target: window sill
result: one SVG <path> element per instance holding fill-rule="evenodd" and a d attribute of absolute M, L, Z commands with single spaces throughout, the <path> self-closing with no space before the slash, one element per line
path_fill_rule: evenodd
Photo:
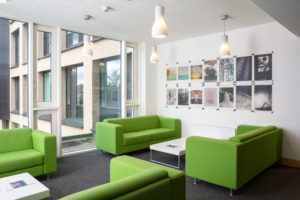
<path fill-rule="evenodd" d="M 13 69 L 19 67 L 21 65 L 14 65 L 16 66 L 11 66 L 10 69 Z"/>
<path fill-rule="evenodd" d="M 50 57 L 52 55 L 50 54 L 43 56 L 38 58 L 38 60 L 44 59 Z"/>
<path fill-rule="evenodd" d="M 73 49 L 83 46 L 83 42 L 79 43 L 73 46 L 63 49 L 61 52 L 65 52 L 70 50 Z"/>
<path fill-rule="evenodd" d="M 19 116 L 20 112 L 19 110 L 12 110 L 14 111 L 9 112 L 13 114 L 18 114 Z"/>
<path fill-rule="evenodd" d="M 82 129 L 83 127 L 83 120 L 81 119 L 67 118 L 63 120 L 62 119 L 62 124 L 64 125 L 73 127 Z"/>

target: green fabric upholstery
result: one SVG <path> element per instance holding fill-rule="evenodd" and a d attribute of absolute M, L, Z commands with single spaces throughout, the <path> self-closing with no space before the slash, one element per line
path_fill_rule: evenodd
<path fill-rule="evenodd" d="M 240 134 L 240 135 L 229 138 L 229 141 L 236 142 L 242 142 L 257 136 L 268 132 L 276 129 L 276 127 L 274 126 L 266 126 L 268 127 L 264 127 L 254 130 L 250 131 L 246 133 Z"/>
<path fill-rule="evenodd" d="M 173 169 L 166 167 L 162 167 L 158 165 L 155 167 L 149 167 L 146 163 L 152 164 L 152 163 L 145 161 L 140 160 L 143 164 L 139 170 L 129 174 L 126 172 L 129 164 L 128 161 L 136 161 L 131 164 L 133 167 L 137 164 L 139 159 L 133 158 L 126 156 L 120 156 L 112 159 L 111 162 L 111 182 L 106 184 L 94 187 L 65 197 L 60 200 L 113 200 L 161 200 L 173 200 L 175 195 L 175 200 L 176 199 L 185 200 L 185 177 L 184 173 L 178 170 Z M 176 178 L 176 176 L 181 177 L 184 184 L 177 187 L 179 191 L 175 191 L 172 185 L 172 178 Z M 173 193 L 179 193 L 181 190 L 181 197 L 176 196 L 177 195 Z M 170 177 L 170 172 L 173 177 Z M 126 174 L 125 177 L 122 172 Z"/>
<path fill-rule="evenodd" d="M 55 136 L 45 132 L 37 130 L 32 131 L 33 149 L 43 154 L 44 156 L 44 174 L 48 174 L 51 173 L 56 172 L 57 168 L 56 149 L 56 138 Z"/>
<path fill-rule="evenodd" d="M 25 168 L 28 168 L 36 166 L 43 165 L 43 154 L 37 151 L 30 149 L 26 150 L 23 150 L 5 153 L 0 154 L 0 174 L 18 170 Z"/>
<path fill-rule="evenodd" d="M 154 115 L 150 116 L 140 116 L 136 117 L 120 118 L 109 119 L 105 119 L 104 122 L 116 124 L 120 125 L 123 127 L 123 131 L 124 133 L 133 132 L 149 129 L 159 128 L 160 126 L 160 122 L 158 116 Z"/>
<path fill-rule="evenodd" d="M 181 136 L 181 127 L 179 119 L 174 119 L 170 118 L 160 117 L 156 115 L 149 116 L 144 116 L 124 118 L 108 119 L 104 120 L 104 122 L 100 122 L 96 123 L 96 147 L 101 150 L 111 153 L 115 155 L 123 154 L 129 152 L 143 149 L 147 148 L 152 144 L 173 139 L 180 138 Z"/>
<path fill-rule="evenodd" d="M 16 129 L 10 129 L 0 130 L 0 177 L 3 177 L 25 172 L 27 172 L 34 176 L 38 176 L 54 172 L 56 171 L 56 136 L 37 130 L 33 131 L 29 128 L 18 128 Z"/>
<path fill-rule="evenodd" d="M 111 182 L 113 182 L 133 175 L 144 171 L 148 169 L 158 168 L 161 169 L 166 170 L 170 179 L 171 183 L 172 199 L 175 200 L 181 200 L 185 199 L 186 193 L 185 185 L 186 181 L 185 175 L 182 171 L 168 167 L 157 164 L 139 159 L 133 157 L 127 156 L 123 155 L 125 156 L 120 156 L 112 159 L 111 161 L 110 168 L 110 178 Z"/>
<path fill-rule="evenodd" d="M 29 128 L 18 128 L 14 129 L 6 129 L 0 130 L 0 153 L 10 152 L 15 151 L 21 150 L 32 149 L 32 143 L 31 134 L 32 130 Z"/>
<path fill-rule="evenodd" d="M 141 131 L 141 132 L 148 133 L 152 135 L 153 140 L 158 140 L 166 138 L 175 137 L 175 130 L 167 128 L 155 128 L 157 129 L 153 129 Z"/>
<path fill-rule="evenodd" d="M 123 135 L 124 141 L 124 145 L 126 146 L 136 144 L 147 142 L 150 142 L 152 140 L 152 136 L 151 133 L 142 131 L 138 132 L 136 132 L 128 133 Z"/>
<path fill-rule="evenodd" d="M 261 128 L 261 126 L 245 125 L 238 125 L 236 131 L 236 135 L 238 135 L 249 132 L 250 131 L 251 131 Z"/>
<path fill-rule="evenodd" d="M 239 138 L 239 140 L 231 138 L 227 141 L 195 136 L 187 138 L 186 143 L 186 175 L 215 184 L 232 189 L 237 190 L 268 167 L 273 164 L 281 158 L 281 152 L 282 130 L 273 126 L 259 128 L 252 126 L 247 127 L 243 125 L 244 127 L 238 131 L 241 134 L 234 138 Z M 248 134 L 243 130 L 249 130 Z"/>

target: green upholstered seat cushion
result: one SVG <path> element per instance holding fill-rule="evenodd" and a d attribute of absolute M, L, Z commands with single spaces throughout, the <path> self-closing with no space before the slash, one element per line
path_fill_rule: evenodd
<path fill-rule="evenodd" d="M 157 140 L 164 139 L 170 137 L 174 137 L 175 135 L 175 131 L 171 129 L 165 128 L 156 128 L 154 129 L 149 129 L 136 132 L 127 133 L 123 135 L 123 142 L 125 146 L 137 144 L 142 143 L 149 142 L 153 140 Z"/>
<path fill-rule="evenodd" d="M 146 186 L 157 182 L 163 180 L 167 179 L 167 172 L 164 170 L 156 168 L 157 169 L 150 169 L 136 174 L 113 182 L 102 185 L 77 193 L 70 195 L 66 197 L 62 198 L 62 200 L 77 200 L 81 199 L 81 200 L 85 199 L 94 200 L 98 199 L 105 200 L 109 200 L 117 198 L 121 196 L 137 190 L 142 189 Z M 170 182 L 165 183 L 169 186 L 170 188 Z"/>
<path fill-rule="evenodd" d="M 150 133 L 140 131 L 138 132 L 127 133 L 123 135 L 123 142 L 125 146 L 137 144 L 146 142 L 150 142 L 152 139 L 152 134 Z"/>
<path fill-rule="evenodd" d="M 131 132 L 135 132 L 148 129 L 158 128 L 160 127 L 160 123 L 159 119 L 157 115 L 153 115 L 149 116 L 143 116 L 133 117 L 123 118 L 107 119 L 103 121 L 106 122 L 121 125 L 123 128 L 123 132 L 126 133 Z"/>
<path fill-rule="evenodd" d="M 0 130 L 0 153 L 10 152 L 15 151 L 28 149 L 32 149 L 33 147 L 31 133 L 32 135 L 32 129 L 28 128 L 18 128 L 16 129 L 8 129 Z"/>
<path fill-rule="evenodd" d="M 0 174 L 19 170 L 36 166 L 43 165 L 43 162 L 44 158 L 43 154 L 37 151 L 32 149 L 27 149 L 29 150 L 24 150 L 9 152 L 0 154 Z"/>
<path fill-rule="evenodd" d="M 234 142 L 243 142 L 257 136 L 265 133 L 276 129 L 278 127 L 272 126 L 267 126 L 265 127 L 259 128 L 248 132 L 246 133 L 240 134 L 240 135 L 229 138 L 229 141 Z"/>
<path fill-rule="evenodd" d="M 151 139 L 155 140 L 158 140 L 170 137 L 174 137 L 175 135 L 175 130 L 167 128 L 157 128 L 155 129 L 150 129 L 142 131 L 141 132 L 145 133 L 149 133 L 154 137 Z"/>

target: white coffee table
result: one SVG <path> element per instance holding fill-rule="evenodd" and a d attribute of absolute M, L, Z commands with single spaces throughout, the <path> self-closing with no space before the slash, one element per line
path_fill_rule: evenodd
<path fill-rule="evenodd" d="M 185 147 L 186 137 L 181 138 L 177 139 L 176 139 L 151 145 L 150 146 L 150 161 L 157 163 L 175 168 L 180 169 L 180 158 L 185 155 Z M 174 155 L 178 157 L 178 166 L 172 165 L 155 160 L 153 160 L 152 155 L 152 151 L 157 151 L 169 154 Z"/>
<path fill-rule="evenodd" d="M 0 199 L 11 200 L 39 200 L 49 198 L 50 194 L 50 193 L 49 189 L 28 173 L 23 173 L 21 174 L 15 175 L 7 177 L 1 178 L 0 179 Z M 22 180 L 25 181 L 27 185 L 25 186 L 13 189 L 11 188 L 10 183 L 14 182 Z"/>

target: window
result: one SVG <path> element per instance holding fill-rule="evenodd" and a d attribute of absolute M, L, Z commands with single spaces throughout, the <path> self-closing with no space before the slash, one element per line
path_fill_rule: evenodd
<path fill-rule="evenodd" d="M 101 66 L 100 71 L 100 106 L 100 121 L 103 121 L 104 119 L 121 117 L 121 85 L 120 80 L 121 76 L 120 61 L 120 56 L 117 56 L 99 61 L 99 66 Z"/>
<path fill-rule="evenodd" d="M 19 81 L 19 77 L 15 77 L 17 78 L 14 78 L 15 88 L 14 87 L 15 91 L 15 111 L 18 111 L 19 113 L 20 105 L 20 88 L 19 88 L 20 86 Z"/>
<path fill-rule="evenodd" d="M 45 72 L 43 72 L 43 101 L 46 102 L 50 102 L 51 100 L 51 72 L 49 71 Z"/>
<path fill-rule="evenodd" d="M 132 100 L 133 98 L 133 59 L 132 52 L 128 53 L 127 54 L 127 100 Z M 127 48 L 127 50 L 132 49 L 134 48 Z"/>
<path fill-rule="evenodd" d="M 13 32 L 14 44 L 15 42 L 14 49 L 15 47 L 14 52 L 15 56 L 14 57 L 14 66 L 18 66 L 19 64 L 19 29 L 17 29 L 17 30 Z"/>
<path fill-rule="evenodd" d="M 70 48 L 79 44 L 83 42 L 83 34 L 67 31 L 66 32 L 66 48 Z"/>
<path fill-rule="evenodd" d="M 47 32 L 43 32 L 43 46 L 44 44 L 43 50 L 44 48 L 43 56 L 49 56 L 51 52 L 51 33 Z"/>
<path fill-rule="evenodd" d="M 66 71 L 66 100 L 66 117 L 69 118 L 77 119 L 82 121 L 83 117 L 83 66 L 75 66 L 71 67 L 68 67 Z"/>

